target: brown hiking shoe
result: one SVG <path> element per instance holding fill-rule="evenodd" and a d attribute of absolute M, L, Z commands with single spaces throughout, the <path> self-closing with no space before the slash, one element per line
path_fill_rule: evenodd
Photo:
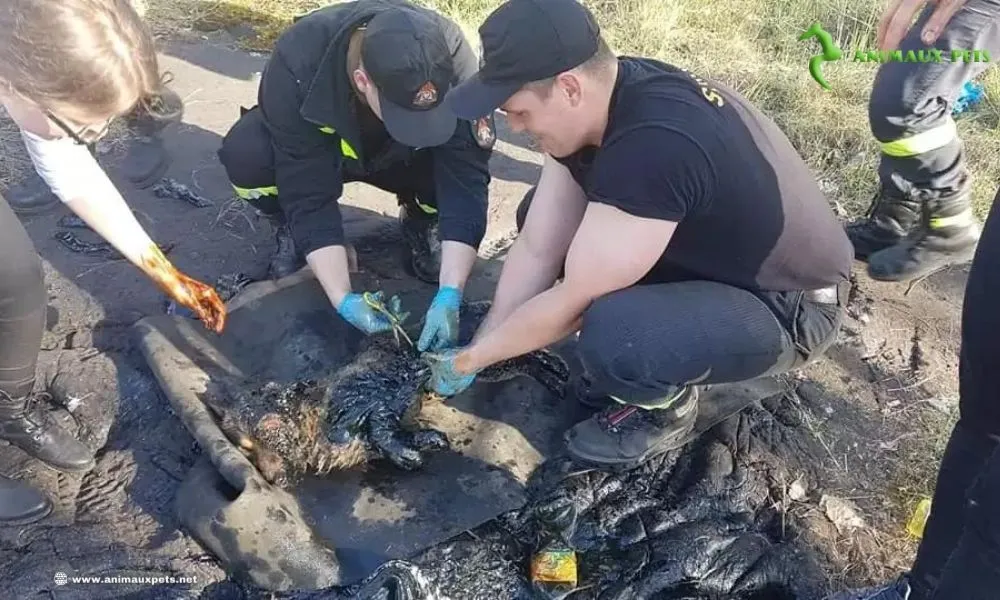
<path fill-rule="evenodd" d="M 567 449 L 571 456 L 581 462 L 613 470 L 624 470 L 637 467 L 654 456 L 679 447 L 694 427 L 698 411 L 698 388 L 692 386 L 681 389 L 673 400 L 663 408 L 646 409 L 635 405 L 615 403 L 567 431 L 565 437 Z"/>

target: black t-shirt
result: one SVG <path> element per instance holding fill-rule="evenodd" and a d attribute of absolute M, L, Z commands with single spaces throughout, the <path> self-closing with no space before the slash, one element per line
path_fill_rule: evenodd
<path fill-rule="evenodd" d="M 611 103 L 609 120 L 601 148 L 590 147 L 558 160 L 568 167 L 591 201 L 608 204 L 638 217 L 664 219 L 679 223 L 664 253 L 647 277 L 659 281 L 706 279 L 753 290 L 778 291 L 822 288 L 848 278 L 853 257 L 853 248 L 806 164 L 776 124 L 734 91 L 718 83 L 709 82 L 676 67 L 648 59 L 620 57 L 618 78 Z"/>

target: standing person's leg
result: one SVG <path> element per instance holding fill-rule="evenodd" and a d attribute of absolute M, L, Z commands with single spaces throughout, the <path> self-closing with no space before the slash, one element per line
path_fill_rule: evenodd
<path fill-rule="evenodd" d="M 868 107 L 872 134 L 881 142 L 882 154 L 879 170 L 881 188 L 865 221 L 847 226 L 857 257 L 868 260 L 870 277 L 886 281 L 901 281 L 920 277 L 949 264 L 970 260 L 980 231 L 972 215 L 970 203 L 970 178 L 961 142 L 951 115 L 951 105 L 958 96 L 965 81 L 983 71 L 992 63 L 952 60 L 951 50 L 986 50 L 993 56 L 1000 55 L 1000 0 L 969 0 L 950 21 L 933 47 L 945 51 L 942 62 L 887 62 L 879 68 Z M 901 44 L 901 52 L 925 50 L 919 34 L 935 6 L 929 5 Z"/>
<path fill-rule="evenodd" d="M 969 585 L 986 580 L 972 576 L 973 563 L 978 568 L 992 561 L 993 571 L 982 571 L 982 578 L 997 578 L 997 553 L 1000 546 L 1000 523 L 993 514 L 998 503 L 997 464 L 987 464 L 1000 446 L 1000 314 L 996 308 L 1000 292 L 1000 191 L 998 191 L 972 263 L 963 305 L 960 369 L 960 417 L 954 428 L 940 466 L 930 516 L 912 569 L 887 587 L 835 595 L 836 600 L 916 600 L 960 598 L 964 599 L 995 598 L 999 583 L 985 589 L 986 596 L 932 594 L 944 578 L 952 581 L 947 586 Z M 980 482 L 969 503 L 970 489 L 978 477 Z M 978 558 L 973 555 L 980 551 L 986 553 Z M 954 574 L 942 575 L 945 570 Z"/>
<path fill-rule="evenodd" d="M 958 545 L 945 566 L 938 586 L 931 600 L 994 600 L 1000 590 L 1000 515 L 997 510 L 1000 505 L 1000 448 L 998 448 L 986 465 L 971 493 L 966 523 Z"/>
<path fill-rule="evenodd" d="M 698 385 L 741 382 L 799 367 L 823 353 L 834 341 L 842 321 L 848 286 L 845 282 L 827 298 L 806 299 L 804 292 L 767 293 L 760 297 L 748 291 L 716 282 L 691 281 L 633 286 L 601 297 L 585 312 L 579 339 L 579 356 L 585 371 L 589 396 L 611 398 L 604 410 L 566 432 L 569 452 L 582 461 L 612 467 L 631 467 L 675 446 L 692 430 L 697 415 Z"/>
<path fill-rule="evenodd" d="M 976 252 L 967 283 L 963 305 L 960 364 L 960 417 L 943 458 L 926 532 L 926 542 L 922 543 L 910 577 L 917 591 L 929 595 L 937 583 L 946 561 L 958 542 L 969 504 L 967 495 L 975 479 L 983 470 L 1000 439 L 1000 311 L 996 310 L 1000 297 L 1000 192 L 998 191 Z M 1000 534 L 997 530 L 983 530 L 980 535 Z M 995 547 L 1000 541 L 998 536 L 993 542 Z"/>
<path fill-rule="evenodd" d="M 32 394 L 35 378 L 36 363 L 44 327 L 46 296 L 41 263 L 26 232 L 6 201 L 0 196 L 0 289 L 0 437 L 53 466 L 65 470 L 80 470 L 93 466 L 92 458 L 84 446 L 33 410 L 34 398 Z M 35 521 L 47 515 L 51 509 L 49 501 L 37 491 L 19 482 L 0 477 L 0 524 L 11 524 Z"/>

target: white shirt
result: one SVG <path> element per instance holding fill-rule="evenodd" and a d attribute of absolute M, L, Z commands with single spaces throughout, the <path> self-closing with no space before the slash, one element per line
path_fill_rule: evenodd
<path fill-rule="evenodd" d="M 36 171 L 59 199 L 65 203 L 82 196 L 105 197 L 119 194 L 117 189 L 86 146 L 78 144 L 71 138 L 46 139 L 21 128 L 21 135 Z"/>

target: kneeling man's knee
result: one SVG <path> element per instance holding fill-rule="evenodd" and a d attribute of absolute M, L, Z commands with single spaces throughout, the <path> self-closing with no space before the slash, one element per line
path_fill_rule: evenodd
<path fill-rule="evenodd" d="M 628 366 L 631 362 L 628 358 L 630 352 L 628 340 L 631 320 L 614 293 L 595 300 L 585 312 L 578 342 L 578 355 L 585 370 L 591 375 L 597 378 L 612 376 L 617 379 L 623 378 L 630 379 L 636 374 L 626 372 L 631 370 Z"/>

